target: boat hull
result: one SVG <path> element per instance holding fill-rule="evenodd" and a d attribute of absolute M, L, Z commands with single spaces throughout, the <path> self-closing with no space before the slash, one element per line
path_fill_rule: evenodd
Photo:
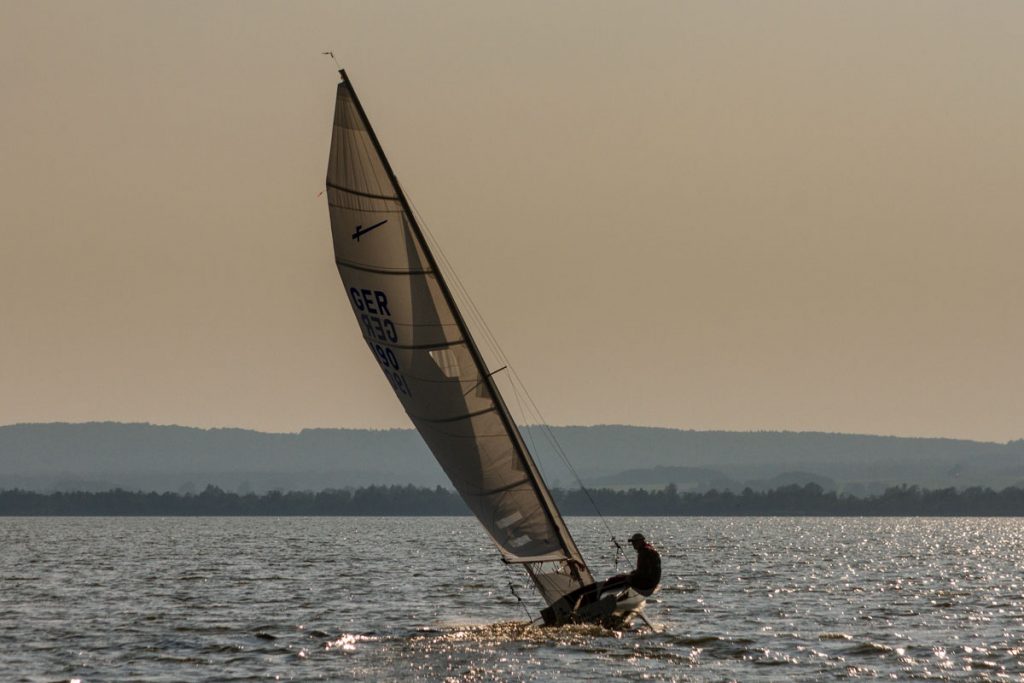
<path fill-rule="evenodd" d="M 627 626 L 635 615 L 642 611 L 646 603 L 646 596 L 622 583 L 611 585 L 602 582 L 585 587 L 563 597 L 541 612 L 545 626 L 557 626 L 580 623 L 593 623 L 611 627 Z"/>

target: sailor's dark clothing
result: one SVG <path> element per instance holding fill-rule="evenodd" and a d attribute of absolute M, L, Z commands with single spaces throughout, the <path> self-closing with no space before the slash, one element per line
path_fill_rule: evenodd
<path fill-rule="evenodd" d="M 647 594 L 658 586 L 661 576 L 661 557 L 651 544 L 645 542 L 637 551 L 637 565 L 635 570 L 629 574 L 629 583 L 631 587 L 639 592 Z"/>

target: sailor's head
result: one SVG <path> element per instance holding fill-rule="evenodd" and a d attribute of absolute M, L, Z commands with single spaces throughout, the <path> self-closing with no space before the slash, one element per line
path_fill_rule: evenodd
<path fill-rule="evenodd" d="M 635 533 L 634 535 L 629 538 L 629 542 L 635 549 L 640 547 L 644 545 L 646 540 L 643 534 L 639 533 Z"/>

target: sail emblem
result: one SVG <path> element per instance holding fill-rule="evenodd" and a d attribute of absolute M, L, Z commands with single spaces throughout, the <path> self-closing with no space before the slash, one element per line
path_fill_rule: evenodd
<path fill-rule="evenodd" d="M 376 228 L 379 227 L 388 222 L 387 219 L 381 221 L 364 229 L 363 230 L 362 225 L 357 225 L 355 231 L 352 235 L 352 239 L 358 242 L 360 238 Z"/>

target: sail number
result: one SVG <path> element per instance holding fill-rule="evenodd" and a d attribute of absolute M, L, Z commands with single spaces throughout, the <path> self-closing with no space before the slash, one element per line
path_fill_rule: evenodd
<path fill-rule="evenodd" d="M 397 358 L 391 349 L 380 345 L 368 342 L 384 373 L 396 392 L 409 396 L 412 395 L 405 377 L 399 371 L 400 369 Z"/>
<path fill-rule="evenodd" d="M 361 289 L 353 287 L 348 291 L 358 312 L 358 316 L 363 324 L 368 335 L 376 340 L 397 343 L 398 337 L 396 327 L 390 319 L 391 314 L 389 308 L 386 294 L 378 290 Z"/>
<path fill-rule="evenodd" d="M 398 393 L 409 396 L 411 392 L 405 378 L 401 373 L 397 357 L 391 348 L 374 342 L 397 343 L 398 339 L 397 330 L 391 318 L 387 296 L 383 291 L 351 287 L 349 292 L 358 315 L 368 337 L 367 342 L 392 386 Z"/>

